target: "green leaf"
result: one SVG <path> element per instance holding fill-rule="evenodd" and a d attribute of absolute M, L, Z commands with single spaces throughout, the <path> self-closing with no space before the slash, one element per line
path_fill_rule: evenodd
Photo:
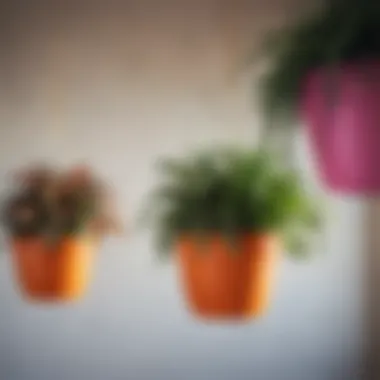
<path fill-rule="evenodd" d="M 262 105 L 268 126 L 292 126 L 298 118 L 299 100 L 302 95 L 304 82 L 311 71 L 317 68 L 335 68 L 335 72 L 332 72 L 333 80 L 328 80 L 329 86 L 326 92 L 336 94 L 338 85 L 336 73 L 341 63 L 371 58 L 380 59 L 380 35 L 379 31 L 380 15 L 380 3 L 372 0 L 355 0 L 336 2 L 329 2 L 325 8 L 291 26 L 287 26 L 269 35 L 262 46 L 262 53 L 271 60 L 270 66 L 261 83 Z"/>
<path fill-rule="evenodd" d="M 232 252 L 239 252 L 237 245 L 242 234 L 274 231 L 289 241 L 289 251 L 299 251 L 300 247 L 306 247 L 302 240 L 307 241 L 311 231 L 319 230 L 319 211 L 306 190 L 300 177 L 294 172 L 285 169 L 282 161 L 276 159 L 263 149 L 259 150 L 250 150 L 222 147 L 218 149 L 196 152 L 176 160 L 172 158 L 169 166 L 166 166 L 158 183 L 148 197 L 147 201 L 150 220 L 157 235 L 158 251 L 171 252 L 175 243 L 180 236 L 185 234 L 204 241 L 216 234 L 221 234 L 232 247 Z"/>

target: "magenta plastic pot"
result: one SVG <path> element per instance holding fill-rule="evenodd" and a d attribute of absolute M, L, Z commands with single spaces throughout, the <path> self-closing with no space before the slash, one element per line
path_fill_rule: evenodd
<path fill-rule="evenodd" d="M 318 70 L 312 73 L 306 82 L 304 95 L 301 103 L 302 117 L 307 126 L 312 145 L 316 156 L 321 177 L 330 188 L 341 193 L 357 195 L 372 195 L 380 193 L 380 61 L 373 61 L 348 64 L 341 67 L 335 82 L 329 82 L 337 85 L 330 99 L 326 87 L 327 74 L 326 70 Z"/>

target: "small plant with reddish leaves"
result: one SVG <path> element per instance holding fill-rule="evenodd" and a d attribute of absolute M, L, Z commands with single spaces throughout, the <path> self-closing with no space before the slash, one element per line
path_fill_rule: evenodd
<path fill-rule="evenodd" d="M 13 237 L 20 237 L 43 236 L 50 239 L 57 239 L 69 235 L 87 234 L 97 238 L 101 238 L 120 229 L 120 221 L 115 209 L 113 202 L 115 198 L 107 184 L 96 177 L 89 168 L 81 166 L 67 171 L 60 171 L 41 166 L 28 168 L 16 173 L 11 193 L 6 199 L 3 205 L 3 223 L 9 235 Z"/>

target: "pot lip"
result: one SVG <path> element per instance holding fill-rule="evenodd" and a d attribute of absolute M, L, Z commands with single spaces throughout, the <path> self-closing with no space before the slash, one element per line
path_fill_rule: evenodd
<path fill-rule="evenodd" d="M 12 243 L 27 243 L 41 241 L 45 240 L 43 238 L 43 237 L 38 235 L 24 236 L 23 236 L 12 235 L 8 237 L 8 241 Z"/>
<path fill-rule="evenodd" d="M 239 235 L 239 239 L 273 239 L 278 240 L 278 235 L 275 231 L 269 230 L 264 230 L 262 231 L 243 232 Z M 228 236 L 218 231 L 214 231 L 216 232 L 211 232 L 203 235 L 205 238 L 214 240 L 216 239 L 220 240 L 221 239 L 228 239 Z M 176 240 L 179 242 L 185 240 L 189 241 L 197 238 L 196 236 L 196 232 L 187 232 L 179 235 Z"/>
<path fill-rule="evenodd" d="M 18 243 L 22 243 L 41 242 L 48 243 L 48 239 L 41 235 L 39 235 L 21 236 L 13 235 L 8 237 L 9 242 L 13 244 Z M 71 241 L 86 241 L 91 240 L 90 236 L 86 234 L 81 234 L 77 235 L 64 235 L 60 237 L 56 240 L 56 242 Z"/>
<path fill-rule="evenodd" d="M 380 58 L 369 57 L 371 58 L 365 58 L 353 59 L 345 61 L 338 62 L 337 65 L 339 71 L 354 70 L 360 69 L 360 67 L 369 67 L 378 69 L 380 71 Z M 319 75 L 325 75 L 324 71 L 327 67 L 327 65 L 323 65 L 321 66 L 317 66 L 310 69 L 308 74 L 306 75 L 306 79 Z"/>

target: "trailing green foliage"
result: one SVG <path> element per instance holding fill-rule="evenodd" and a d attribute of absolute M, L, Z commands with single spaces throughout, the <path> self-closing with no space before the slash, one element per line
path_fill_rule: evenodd
<path fill-rule="evenodd" d="M 314 68 L 326 68 L 331 76 L 327 80 L 327 84 L 330 85 L 329 91 L 334 90 L 333 83 L 330 79 L 334 77 L 334 71 L 343 62 L 380 58 L 380 2 L 376 0 L 347 0 L 345 1 L 330 1 L 327 7 L 305 20 L 294 26 L 283 28 L 266 40 L 264 46 L 264 53 L 271 61 L 271 67 L 263 79 L 262 86 L 263 107 L 271 125 L 276 125 L 277 120 L 295 121 L 297 117 L 298 104 L 304 81 L 307 76 Z"/>
<path fill-rule="evenodd" d="M 305 190 L 299 177 L 293 172 L 285 170 L 279 162 L 265 152 L 228 148 L 198 152 L 182 158 L 162 160 L 159 168 L 162 180 L 150 195 L 145 216 L 155 229 L 159 252 L 168 254 L 179 236 L 186 234 L 197 235 L 200 239 L 206 238 L 214 233 L 220 233 L 232 242 L 242 234 L 260 232 L 276 233 L 284 239 L 289 253 L 298 254 L 306 253 L 306 246 L 310 241 L 310 233 L 314 232 L 320 224 L 320 214 L 317 204 L 313 203 Z"/>

